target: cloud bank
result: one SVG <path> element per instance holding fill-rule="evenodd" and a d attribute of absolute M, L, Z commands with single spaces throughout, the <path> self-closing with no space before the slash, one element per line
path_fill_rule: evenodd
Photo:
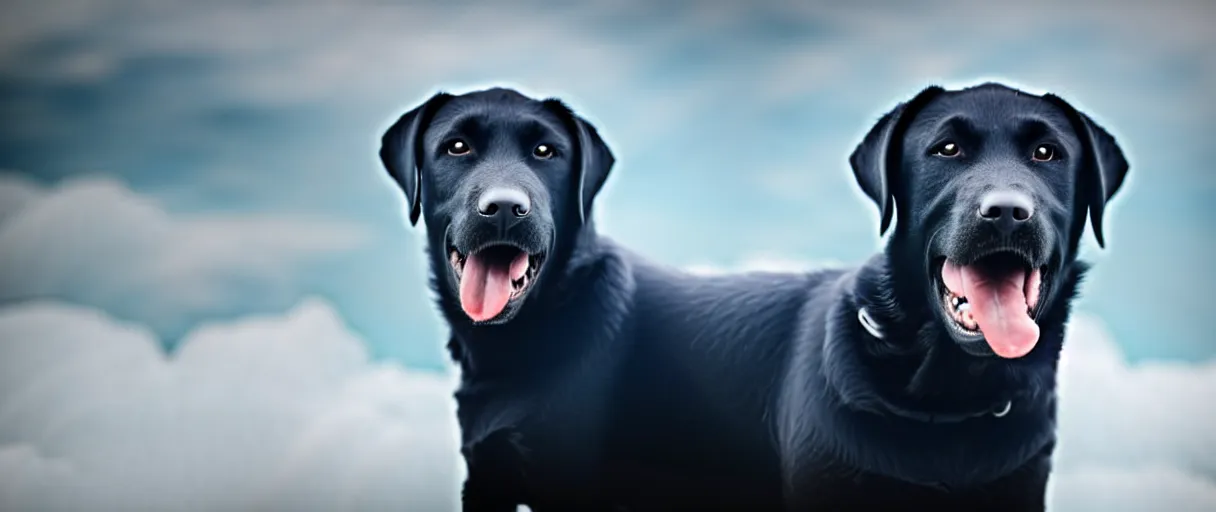
<path fill-rule="evenodd" d="M 288 510 L 297 511 L 456 510 L 463 465 L 458 458 L 452 378 L 369 361 L 362 344 L 327 303 L 310 298 L 284 314 L 202 326 L 187 336 L 176 353 L 166 358 L 149 329 L 114 319 L 93 309 L 52 302 L 34 302 L 0 308 L 0 510 Z M 1053 511 L 1201 511 L 1216 508 L 1216 422 L 1212 409 L 1216 364 L 1129 366 L 1097 318 L 1079 315 L 1070 328 L 1063 370 L 1059 455 L 1050 498 Z"/>
<path fill-rule="evenodd" d="M 1064 470 L 1081 470 L 1085 468 L 1169 468 L 1203 477 L 1208 484 L 1216 483 L 1216 360 L 1194 364 L 1154 361 L 1130 365 L 1107 329 L 1096 317 L 1081 315 L 1070 323 L 1066 348 L 1061 360 L 1060 453 L 1056 460 L 1057 467 Z"/>
<path fill-rule="evenodd" d="M 463 467 L 458 460 L 450 377 L 410 371 L 394 364 L 370 362 L 363 346 L 326 302 L 307 300 L 285 314 L 200 327 L 187 336 L 178 352 L 167 358 L 148 329 L 115 320 L 95 310 L 50 302 L 29 303 L 0 309 L 0 510 L 94 510 L 98 511 L 255 510 L 454 510 Z"/>
<path fill-rule="evenodd" d="M 324 264 L 363 246 L 369 236 L 367 230 L 356 224 L 309 216 L 287 216 L 216 214 L 176 215 L 148 196 L 135 193 L 116 180 L 98 177 L 71 180 L 49 189 L 12 177 L 0 177 L 0 284 L 0 301 L 52 297 L 101 308 L 118 316 L 150 326 L 161 336 L 172 339 L 182 335 L 201 320 L 285 310 L 307 293 L 314 280 L 308 275 Z"/>

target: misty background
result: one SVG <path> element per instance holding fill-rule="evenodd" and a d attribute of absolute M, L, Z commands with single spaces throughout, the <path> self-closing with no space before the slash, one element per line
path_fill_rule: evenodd
<path fill-rule="evenodd" d="M 148 509 L 431 510 L 453 507 L 461 474 L 451 413 L 452 372 L 442 354 L 445 331 L 427 288 L 421 228 L 409 228 L 401 199 L 376 158 L 380 135 L 401 114 L 440 90 L 458 93 L 501 84 L 535 96 L 559 96 L 597 127 L 618 158 L 595 212 L 600 231 L 658 261 L 708 272 L 855 264 L 880 247 L 877 210 L 856 187 L 845 158 L 880 115 L 929 84 L 959 87 L 991 80 L 1064 97 L 1115 134 L 1132 165 L 1128 180 L 1107 211 L 1105 251 L 1087 233 L 1082 257 L 1096 264 L 1082 290 L 1065 358 L 1060 457 L 1051 503 L 1061 510 L 1205 510 L 1216 505 L 1216 345 L 1209 323 L 1214 223 L 1216 105 L 1216 5 L 1209 1 L 1132 2 L 774 2 L 600 0 L 592 2 L 189 2 L 25 0 L 0 8 L 0 510 Z"/>

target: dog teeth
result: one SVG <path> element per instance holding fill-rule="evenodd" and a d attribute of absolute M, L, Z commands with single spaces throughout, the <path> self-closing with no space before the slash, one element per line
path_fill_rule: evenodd
<path fill-rule="evenodd" d="M 527 275 L 525 275 L 516 281 L 512 281 L 512 287 L 511 298 L 513 299 L 519 297 L 527 287 L 529 283 L 529 279 Z"/>
<path fill-rule="evenodd" d="M 453 269 L 457 282 L 463 277 L 463 269 L 465 265 L 466 258 L 457 251 L 453 249 L 450 253 L 449 258 L 449 262 Z"/>
<path fill-rule="evenodd" d="M 950 295 L 949 302 L 952 308 L 957 312 L 965 312 L 970 310 L 970 305 L 968 301 L 963 297 L 956 296 Z"/>
<path fill-rule="evenodd" d="M 946 301 L 950 306 L 952 317 L 957 327 L 967 332 L 974 332 L 978 331 L 978 327 L 971 313 L 971 305 L 965 297 L 949 294 Z"/>

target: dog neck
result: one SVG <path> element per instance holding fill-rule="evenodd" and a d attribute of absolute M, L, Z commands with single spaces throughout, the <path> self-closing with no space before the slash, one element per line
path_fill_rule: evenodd
<path fill-rule="evenodd" d="M 880 254 L 858 269 L 843 275 L 837 286 L 842 291 L 825 316 L 823 343 L 811 364 L 817 365 L 825 396 L 812 411 L 834 427 L 829 435 L 840 452 L 833 455 L 857 470 L 924 485 L 960 488 L 990 482 L 1013 472 L 1037 454 L 1050 453 L 1054 442 L 1056 364 L 1069 305 L 1085 264 L 1073 263 L 1040 316 L 1041 334 L 1039 345 L 1028 355 L 1016 360 L 970 356 L 955 345 L 925 298 L 907 295 L 915 287 L 900 288 L 900 280 L 925 278 L 892 268 L 892 261 L 908 261 Z M 863 308 L 880 328 L 881 337 L 872 336 L 859 320 L 858 313 Z"/>
<path fill-rule="evenodd" d="M 453 359 L 460 365 L 463 379 L 493 379 L 508 373 L 516 378 L 521 374 L 543 378 L 550 369 L 564 367 L 567 360 L 581 357 L 594 346 L 620 330 L 627 315 L 626 306 L 633 289 L 632 275 L 626 262 L 610 243 L 599 237 L 589 222 L 573 232 L 560 235 L 573 242 L 555 248 L 543 275 L 517 315 L 507 323 L 495 325 L 474 325 L 464 313 L 455 294 L 437 293 L 438 306 L 452 330 L 448 348 Z M 436 274 L 446 270 L 447 261 L 432 261 L 433 289 L 440 290 Z"/>
<path fill-rule="evenodd" d="M 830 323 L 824 358 L 828 379 L 843 401 L 857 409 L 924 422 L 959 422 L 988 415 L 1000 417 L 1013 413 L 1049 410 L 1054 405 L 1055 373 L 1069 307 L 1087 265 L 1073 261 L 1055 287 L 1038 322 L 1042 327 L 1039 344 L 1033 352 L 1020 359 L 981 358 L 964 353 L 954 342 L 924 296 L 916 296 L 923 288 L 908 285 L 924 278 L 911 268 L 901 268 L 891 262 L 908 261 L 888 252 L 877 255 L 854 273 Z M 833 347 L 842 340 L 865 340 L 857 347 Z M 863 372 L 872 378 L 848 378 L 850 372 Z"/>

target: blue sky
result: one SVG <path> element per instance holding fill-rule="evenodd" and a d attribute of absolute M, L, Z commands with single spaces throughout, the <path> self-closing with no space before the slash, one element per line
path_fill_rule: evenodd
<path fill-rule="evenodd" d="M 119 317 L 149 325 L 170 345 L 201 322 L 285 311 L 308 295 L 330 300 L 375 354 L 421 367 L 441 369 L 443 329 L 428 299 L 418 231 L 405 227 L 400 200 L 375 160 L 379 135 L 395 117 L 439 89 L 459 92 L 493 84 L 513 85 L 535 95 L 560 95 L 600 127 L 619 159 L 596 213 L 603 231 L 655 259 L 674 264 L 735 268 L 751 260 L 855 263 L 878 248 L 877 214 L 853 184 L 845 158 L 878 115 L 928 84 L 967 85 L 991 78 L 1063 95 L 1117 135 L 1133 166 L 1127 186 L 1108 212 L 1108 250 L 1099 252 L 1088 237 L 1084 255 L 1097 263 L 1078 309 L 1102 317 L 1131 358 L 1209 359 L 1216 349 L 1206 322 L 1212 254 L 1216 151 L 1208 139 L 1216 128 L 1216 37 L 1209 28 L 1215 10 L 1210 2 L 974 3 L 960 2 L 817 4 L 813 2 L 594 2 L 581 4 L 441 2 L 320 4 L 279 2 L 196 4 L 106 0 L 15 4 L 0 25 L 0 162 L 14 196 L 52 197 L 52 211 L 5 233 L 13 243 L 0 251 L 2 298 L 54 297 L 103 308 Z M 54 215 L 110 226 L 67 229 Z M 141 263 L 148 253 L 172 255 L 174 265 Z M 147 217 L 148 233 L 113 228 L 117 222 L 138 224 Z"/>

